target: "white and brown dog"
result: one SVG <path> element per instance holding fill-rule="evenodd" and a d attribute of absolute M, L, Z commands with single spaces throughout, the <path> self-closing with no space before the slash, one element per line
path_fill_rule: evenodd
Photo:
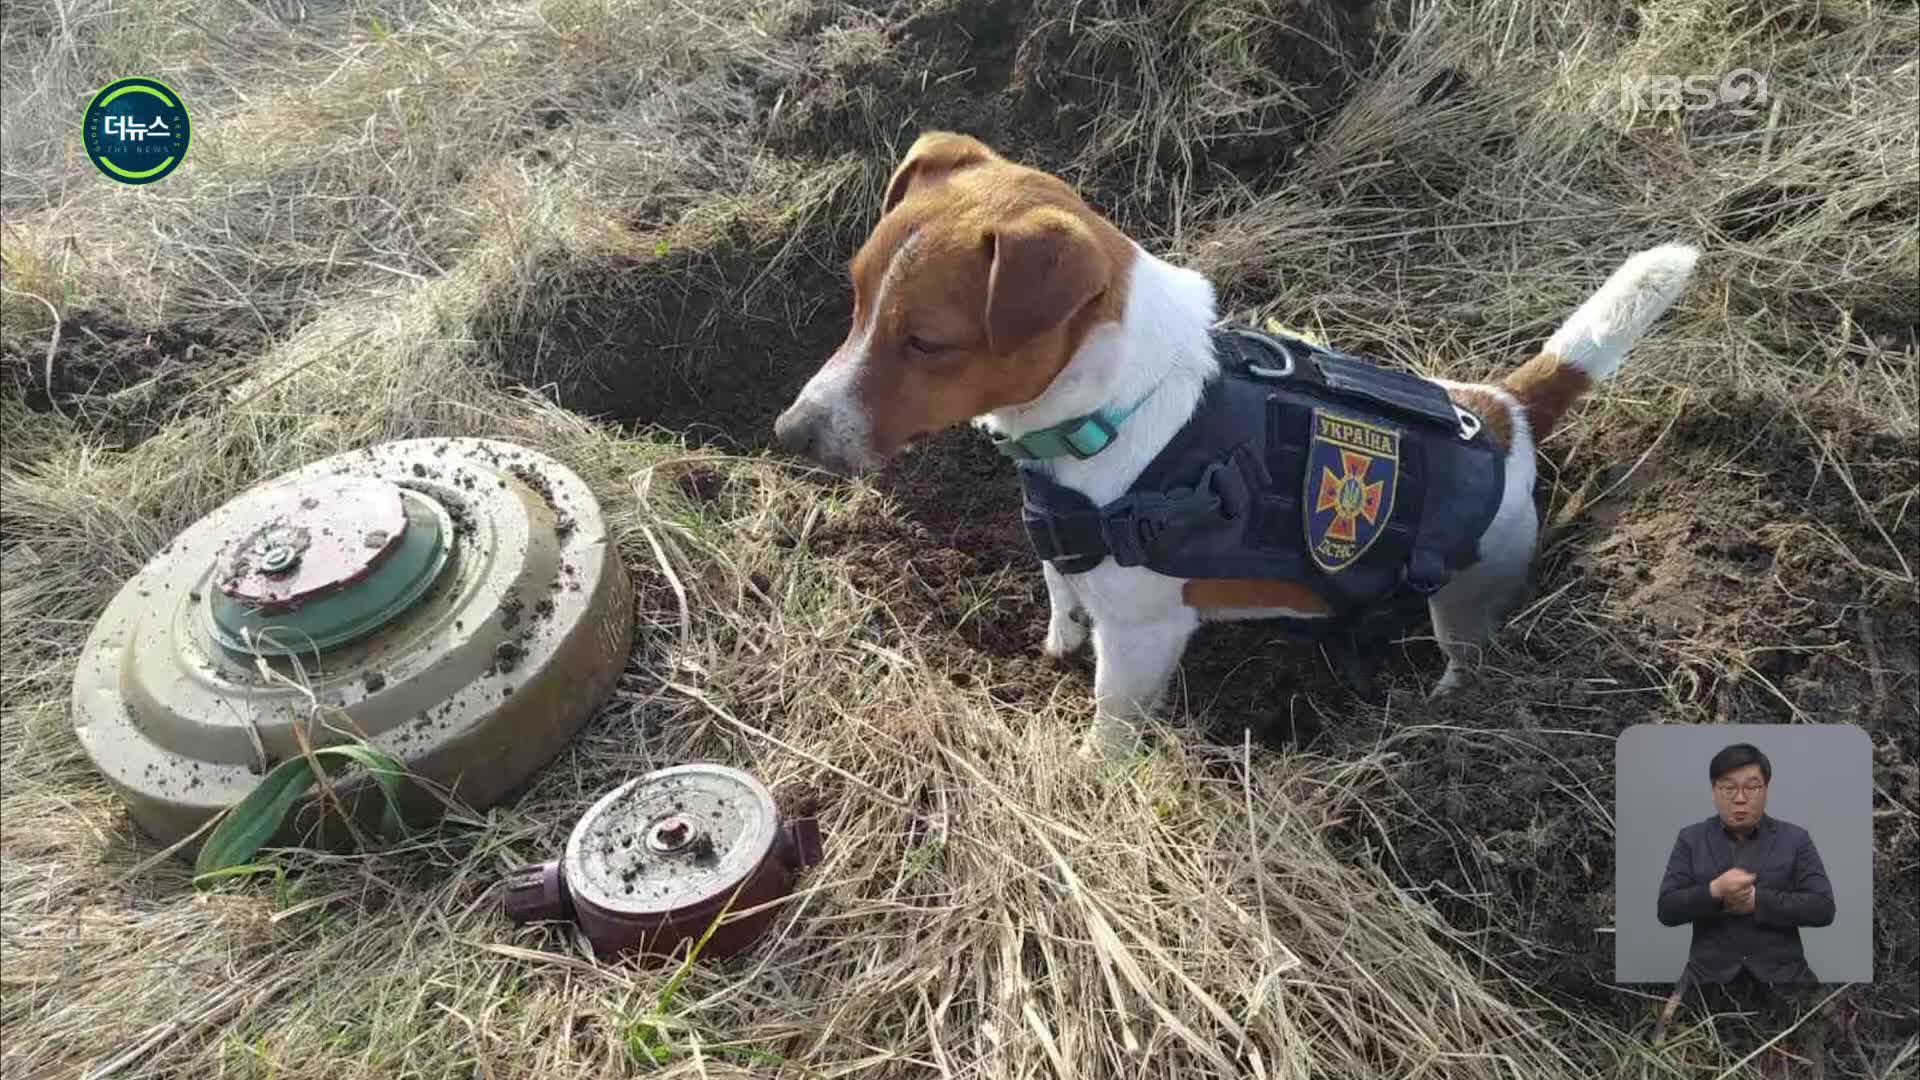
<path fill-rule="evenodd" d="M 997 436 L 1037 431 L 1104 408 L 1141 401 L 1109 447 L 1090 459 L 1061 459 L 1052 478 L 1103 506 L 1120 496 L 1194 412 L 1205 385 L 1221 373 L 1209 332 L 1216 323 L 1215 290 L 1201 274 L 1172 266 L 1143 250 L 1052 175 L 1007 161 L 973 137 L 929 132 L 914 144 L 891 178 L 878 224 L 850 264 L 854 300 L 850 335 L 775 423 L 776 446 L 848 475 L 873 471 L 911 442 L 970 420 Z M 1681 293 L 1699 253 L 1671 244 L 1633 255 L 1559 328 L 1539 353 L 1496 385 L 1441 384 L 1453 399 L 1477 414 L 1506 453 L 1504 493 L 1472 563 L 1432 596 L 1428 612 L 1449 662 L 1436 693 L 1462 685 L 1481 647 L 1524 584 L 1537 540 L 1534 449 L 1582 393 L 1613 374 L 1632 345 Z M 1136 721 L 1157 704 L 1193 632 L 1204 619 L 1325 616 L 1327 607 L 1314 592 L 1291 582 L 1186 580 L 1109 561 L 1070 577 L 1043 563 L 1052 612 L 1044 652 L 1059 657 L 1080 648 L 1089 632 L 1074 616 L 1086 613 L 1095 650 L 1097 714 L 1086 748 L 1115 757 L 1136 747 Z"/>

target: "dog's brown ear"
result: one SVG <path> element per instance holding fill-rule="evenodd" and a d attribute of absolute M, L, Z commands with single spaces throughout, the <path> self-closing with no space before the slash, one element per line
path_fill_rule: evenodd
<path fill-rule="evenodd" d="M 1064 323 L 1110 286 L 1114 270 L 1107 252 L 1084 221 L 1065 211 L 1045 206 L 1025 213 L 1014 221 L 991 232 L 988 237 L 992 257 L 985 320 L 990 351 L 995 355 L 1009 354 L 1042 333 Z"/>
<path fill-rule="evenodd" d="M 888 213 L 916 186 L 940 181 L 961 168 L 995 159 L 996 155 L 988 146 L 973 137 L 951 132 L 929 132 L 920 136 L 910 148 L 890 179 L 883 201 L 881 215 Z"/>

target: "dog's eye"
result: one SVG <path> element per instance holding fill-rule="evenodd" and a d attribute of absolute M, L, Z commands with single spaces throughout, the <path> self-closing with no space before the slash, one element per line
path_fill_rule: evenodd
<path fill-rule="evenodd" d="M 909 335 L 906 339 L 906 345 L 909 350 L 918 354 L 928 356 L 937 354 L 945 350 L 945 346 L 934 344 L 914 335 Z"/>

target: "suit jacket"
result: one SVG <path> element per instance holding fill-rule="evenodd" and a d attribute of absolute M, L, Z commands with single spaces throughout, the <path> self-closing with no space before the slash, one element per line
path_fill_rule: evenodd
<path fill-rule="evenodd" d="M 1816 981 L 1802 948 L 1800 927 L 1825 927 L 1833 922 L 1835 907 L 1831 885 L 1809 833 L 1804 828 L 1763 814 L 1749 837 L 1738 845 L 1716 815 L 1680 829 L 1658 892 L 1658 918 L 1667 927 L 1692 923 L 1692 939 L 1685 976 L 1695 983 L 1727 983 L 1744 969 L 1767 983 Z M 1710 895 L 1710 882 L 1735 865 L 1756 875 L 1755 907 L 1751 913 L 1732 914 Z"/>

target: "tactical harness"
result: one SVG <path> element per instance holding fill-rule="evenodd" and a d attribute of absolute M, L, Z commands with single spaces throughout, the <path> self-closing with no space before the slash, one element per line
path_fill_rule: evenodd
<path fill-rule="evenodd" d="M 1090 571 L 1106 559 L 1187 579 L 1268 579 L 1304 583 L 1327 602 L 1330 617 L 1289 620 L 1291 630 L 1321 640 L 1344 638 L 1349 644 L 1386 639 L 1419 622 L 1429 598 L 1476 557 L 1477 541 L 1497 512 L 1504 485 L 1504 452 L 1488 438 L 1479 417 L 1455 404 L 1443 388 L 1427 380 L 1295 337 L 1236 326 L 1215 329 L 1211 336 L 1223 372 L 1207 385 L 1193 415 L 1121 497 L 1103 506 L 1052 479 L 1040 462 L 1049 457 L 1091 458 L 1111 442 L 1126 411 L 1079 417 L 1044 431 L 996 440 L 1002 453 L 1019 461 L 1025 531 L 1036 555 L 1069 576 Z"/>

